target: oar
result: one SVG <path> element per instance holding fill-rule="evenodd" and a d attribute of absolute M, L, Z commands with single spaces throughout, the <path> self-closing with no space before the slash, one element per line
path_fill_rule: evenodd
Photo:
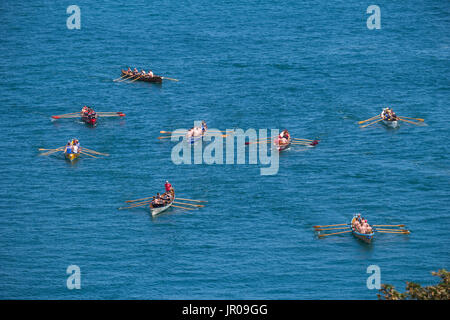
<path fill-rule="evenodd" d="M 86 151 L 91 153 L 100 155 L 109 156 L 109 154 L 98 152 L 94 150 L 89 149 L 84 147 L 82 147 L 81 150 L 86 150 Z"/>
<path fill-rule="evenodd" d="M 138 207 L 148 205 L 150 205 L 151 201 L 149 201 L 147 202 L 140 203 L 134 204 L 132 204 L 128 207 L 132 208 L 133 207 Z"/>
<path fill-rule="evenodd" d="M 97 157 L 96 157 L 88 153 L 81 151 L 80 150 L 80 154 L 88 155 L 89 156 L 95 158 L 99 158 Z"/>
<path fill-rule="evenodd" d="M 410 234 L 410 232 L 408 230 L 400 232 L 396 231 L 379 231 L 375 230 L 376 232 L 383 233 L 399 234 Z"/>
<path fill-rule="evenodd" d="M 179 204 L 182 205 L 187 205 L 197 207 L 204 207 L 204 205 L 189 204 L 189 203 L 178 202 L 174 201 L 173 203 Z"/>
<path fill-rule="evenodd" d="M 138 206 L 142 205 L 149 204 L 153 201 L 152 200 L 147 200 L 149 201 L 138 202 L 132 203 L 129 205 L 135 206 L 133 205 L 138 205 Z"/>
<path fill-rule="evenodd" d="M 148 199 L 152 199 L 154 197 L 152 196 L 150 197 L 143 198 L 139 199 L 131 200 L 126 200 L 125 202 L 129 203 L 130 202 L 135 202 L 144 200 Z"/>
<path fill-rule="evenodd" d="M 320 228 L 316 228 L 315 231 L 321 231 L 336 230 L 349 228 L 349 226 L 345 227 L 344 227 L 328 228 L 324 229 Z"/>
<path fill-rule="evenodd" d="M 252 142 L 245 142 L 245 145 L 253 144 L 257 144 L 261 143 L 265 144 L 263 143 L 271 143 L 271 141 L 256 141 Z"/>
<path fill-rule="evenodd" d="M 339 232 L 328 234 L 323 234 L 317 236 L 319 237 L 324 237 L 326 236 L 340 234 L 345 233 L 352 232 L 352 230 L 349 230 L 345 231 Z"/>
<path fill-rule="evenodd" d="M 190 199 L 177 198 L 175 199 L 187 201 L 200 202 L 204 202 L 204 203 L 209 201 L 198 200 Z"/>
<path fill-rule="evenodd" d="M 175 205 L 172 205 L 172 207 L 182 208 L 186 210 L 194 210 L 196 209 L 184 207 Z"/>
<path fill-rule="evenodd" d="M 52 154 L 58 152 L 62 152 L 65 150 L 63 149 L 57 149 L 43 153 L 39 154 L 42 156 L 44 156 Z"/>
<path fill-rule="evenodd" d="M 177 81 L 177 82 L 180 80 L 166 77 L 162 77 L 160 78 L 165 79 L 173 81 Z"/>
<path fill-rule="evenodd" d="M 127 76 L 127 74 L 123 74 L 121 77 L 113 80 L 114 82 L 121 79 L 126 76 Z"/>
<path fill-rule="evenodd" d="M 98 116 L 103 117 L 123 117 L 126 115 L 122 113 L 117 113 L 115 114 L 98 114 Z"/>
<path fill-rule="evenodd" d="M 47 149 L 41 148 L 37 149 L 40 151 L 51 150 L 57 150 L 65 148 L 65 146 L 61 146 L 63 147 L 60 147 L 52 149 Z"/>
<path fill-rule="evenodd" d="M 312 141 L 310 142 L 317 141 L 315 140 L 307 139 L 297 138 L 293 138 L 291 139 L 295 140 L 310 141 Z M 320 141 L 320 140 L 316 140 L 318 141 Z"/>
<path fill-rule="evenodd" d="M 406 226 L 404 224 L 400 224 L 398 225 L 372 225 L 372 227 L 401 227 L 399 228 L 404 227 Z"/>
<path fill-rule="evenodd" d="M 51 116 L 53 119 L 61 119 L 72 118 L 76 118 L 80 117 L 80 114 L 75 115 L 75 114 L 73 115 L 63 115 L 57 116 L 59 115 Z"/>
<path fill-rule="evenodd" d="M 342 226 L 351 225 L 348 223 L 344 223 L 346 224 L 341 224 L 327 225 L 319 226 L 321 225 L 313 226 L 315 228 L 333 227 L 336 226 Z"/>
<path fill-rule="evenodd" d="M 360 124 L 373 120 L 379 117 L 380 117 L 380 115 L 376 115 L 378 116 L 375 116 L 371 118 L 361 121 L 357 122 Z"/>
<path fill-rule="evenodd" d="M 378 231 L 378 230 L 381 231 L 401 231 L 405 232 L 403 231 L 409 231 L 405 229 L 395 229 L 379 228 L 375 228 L 377 227 L 373 228 Z"/>
<path fill-rule="evenodd" d="M 215 131 L 217 130 L 208 130 L 205 132 L 212 132 L 216 133 L 218 132 L 222 133 L 233 132 L 233 130 L 229 130 L 223 131 L 219 130 Z M 171 134 L 174 132 L 172 131 L 160 131 L 160 133 L 165 134 Z M 176 134 L 182 135 L 184 134 L 178 133 Z"/>
<path fill-rule="evenodd" d="M 365 125 L 363 126 L 360 127 L 363 128 L 376 123 L 383 120 L 384 119 L 380 119 L 378 120 L 373 122 Z"/>
<path fill-rule="evenodd" d="M 137 76 L 133 74 L 131 75 L 126 77 L 122 79 L 117 81 L 118 82 L 122 82 L 127 80 L 131 78 Z"/>
<path fill-rule="evenodd" d="M 130 83 L 136 81 L 142 77 L 144 76 L 142 75 L 140 75 L 140 76 L 136 78 L 131 81 L 130 82 Z"/>
<path fill-rule="evenodd" d="M 135 205 L 126 207 L 122 207 L 118 208 L 118 210 L 129 209 L 138 207 L 146 205 L 147 204 L 143 204 L 139 205 Z"/>
<path fill-rule="evenodd" d="M 398 117 L 397 119 L 405 122 L 411 123 L 416 125 L 420 125 L 420 124 L 415 122 L 404 119 Z"/>
<path fill-rule="evenodd" d="M 420 118 L 415 118 L 402 116 L 402 118 L 411 119 L 412 119 L 422 122 L 425 120 Z"/>

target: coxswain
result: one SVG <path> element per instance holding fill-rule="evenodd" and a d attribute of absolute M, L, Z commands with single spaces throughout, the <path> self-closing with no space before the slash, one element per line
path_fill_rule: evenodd
<path fill-rule="evenodd" d="M 169 181 L 166 180 L 165 185 L 165 189 L 167 193 L 168 191 L 168 193 L 172 191 L 172 188 L 173 190 L 171 183 L 170 185 Z"/>
<path fill-rule="evenodd" d="M 396 121 L 397 117 L 395 113 L 392 109 L 391 107 L 390 112 L 390 114 L 394 121 L 395 119 Z"/>

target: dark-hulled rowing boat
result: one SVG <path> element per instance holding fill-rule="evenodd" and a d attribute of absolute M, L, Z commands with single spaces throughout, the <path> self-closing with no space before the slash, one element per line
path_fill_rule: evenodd
<path fill-rule="evenodd" d="M 135 74 L 132 71 L 131 73 L 125 70 L 121 70 L 122 76 L 130 77 L 129 80 L 133 80 L 140 81 L 156 83 L 162 83 L 163 78 L 160 76 L 158 76 L 154 75 L 153 77 L 147 76 L 149 75 Z"/>

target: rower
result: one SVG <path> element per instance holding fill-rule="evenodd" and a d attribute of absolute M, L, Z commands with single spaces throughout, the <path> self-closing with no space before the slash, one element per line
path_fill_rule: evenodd
<path fill-rule="evenodd" d="M 201 128 L 199 127 L 195 127 L 193 130 L 193 134 L 194 136 L 198 136 L 202 134 L 203 132 Z"/>
<path fill-rule="evenodd" d="M 131 73 L 132 71 L 130 67 L 129 66 L 127 72 Z"/>
<path fill-rule="evenodd" d="M 207 129 L 207 125 L 205 121 L 203 120 L 202 119 L 201 130 L 202 128 L 202 133 L 204 133 Z"/>
<path fill-rule="evenodd" d="M 134 74 L 138 74 L 139 73 L 137 69 L 138 68 L 134 68 L 133 72 Z"/>
<path fill-rule="evenodd" d="M 154 75 L 152 71 L 153 70 L 149 70 L 148 75 L 150 76 L 148 77 L 153 77 Z"/>
<path fill-rule="evenodd" d="M 194 132 L 194 128 L 190 128 L 192 129 L 189 129 L 186 135 L 187 138 L 189 138 L 193 136 Z"/>
<path fill-rule="evenodd" d="M 145 76 L 146 74 L 145 70 L 143 69 L 142 68 L 141 74 Z"/>
<path fill-rule="evenodd" d="M 172 189 L 172 185 L 169 183 L 170 182 L 166 180 L 165 184 L 165 188 L 166 192 L 171 192 L 173 188 Z"/>
<path fill-rule="evenodd" d="M 66 146 L 65 149 L 65 153 L 69 153 L 68 154 L 72 153 L 72 150 L 71 141 L 69 141 Z"/>

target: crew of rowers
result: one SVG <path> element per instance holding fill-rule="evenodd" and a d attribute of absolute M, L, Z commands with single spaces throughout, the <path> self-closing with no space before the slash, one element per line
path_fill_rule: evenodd
<path fill-rule="evenodd" d="M 152 208 L 163 207 L 170 203 L 173 199 L 174 197 L 174 190 L 171 184 L 167 181 L 166 180 L 165 186 L 165 190 L 166 190 L 161 196 L 158 192 L 156 196 L 154 196 L 150 204 L 151 209 Z"/>
<path fill-rule="evenodd" d="M 203 120 L 200 127 L 194 127 L 188 130 L 186 137 L 189 138 L 198 136 L 202 135 L 206 132 L 207 128 L 207 125 L 205 121 Z"/>
<path fill-rule="evenodd" d="M 70 139 L 65 147 L 64 153 L 70 154 L 73 153 L 79 153 L 80 151 L 80 144 L 78 140 L 79 139 L 72 139 L 71 141 Z"/>
<path fill-rule="evenodd" d="M 81 113 L 82 116 L 90 118 L 88 119 L 97 118 L 97 115 L 95 111 L 91 108 L 87 106 L 83 106 Z"/>
<path fill-rule="evenodd" d="M 131 70 L 130 66 L 127 71 L 129 73 L 131 73 L 137 76 L 138 75 L 140 75 L 146 77 L 154 77 L 152 70 L 149 70 L 146 74 L 145 70 L 142 69 L 140 73 L 137 69 L 138 68 L 134 68 L 134 70 Z"/>
<path fill-rule="evenodd" d="M 373 233 L 372 227 L 366 222 L 368 221 L 360 216 L 362 215 L 358 213 L 356 218 L 354 221 L 353 226 L 356 230 L 358 232 L 364 234 L 369 234 Z"/>
<path fill-rule="evenodd" d="M 289 130 L 284 129 L 279 135 L 276 141 L 279 145 L 284 145 L 288 143 L 289 143 L 290 139 L 290 135 L 288 131 Z"/>
<path fill-rule="evenodd" d="M 380 115 L 383 120 L 392 121 L 398 120 L 397 119 L 397 115 L 393 112 L 392 108 L 384 108 Z"/>

